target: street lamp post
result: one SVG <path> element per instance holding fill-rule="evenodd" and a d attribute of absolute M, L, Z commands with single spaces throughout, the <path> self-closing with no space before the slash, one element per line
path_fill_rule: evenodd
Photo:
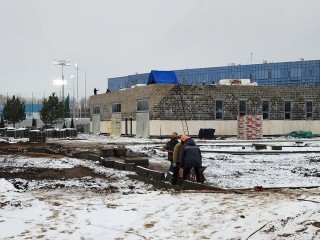
<path fill-rule="evenodd" d="M 70 66 L 70 61 L 66 60 L 59 59 L 55 59 L 53 63 L 55 65 L 60 65 L 62 69 L 62 99 L 64 102 L 64 87 L 65 83 L 64 79 L 63 68 L 65 66 Z"/>

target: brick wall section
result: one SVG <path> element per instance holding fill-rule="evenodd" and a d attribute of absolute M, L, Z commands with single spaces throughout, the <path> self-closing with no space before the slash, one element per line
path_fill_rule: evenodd
<path fill-rule="evenodd" d="M 132 118 L 135 120 L 137 105 L 137 100 L 149 99 L 150 111 L 149 111 L 151 119 L 153 115 L 153 106 L 157 106 L 162 98 L 167 95 L 172 88 L 173 85 L 158 85 L 155 84 L 151 85 L 140 87 L 126 89 L 113 92 L 95 95 L 90 97 L 90 105 L 91 117 L 92 115 L 92 106 L 99 105 L 100 107 L 100 117 L 101 121 L 103 121 L 111 119 L 112 111 L 112 103 L 121 103 L 121 116 L 123 121 L 125 117 L 126 118 Z"/>
<path fill-rule="evenodd" d="M 256 115 L 261 114 L 261 100 L 270 101 L 270 120 L 284 120 L 284 100 L 292 101 L 292 120 L 305 120 L 305 101 L 313 101 L 314 111 L 314 120 L 320 120 L 320 88 L 298 87 L 274 86 L 233 86 L 211 85 L 180 85 L 185 105 L 187 120 L 214 120 L 215 100 L 223 100 L 224 108 L 224 120 L 236 120 L 238 115 L 238 106 L 239 100 L 247 100 L 247 115 Z M 101 121 L 108 120 L 111 118 L 111 107 L 112 103 L 121 103 L 122 113 L 122 120 L 127 117 L 135 119 L 136 111 L 136 100 L 150 99 L 150 120 L 179 120 L 184 119 L 184 115 L 181 106 L 180 96 L 177 91 L 177 85 L 160 85 L 154 84 L 143 87 L 139 87 L 108 93 L 91 96 L 90 101 L 90 108 L 92 112 L 92 106 L 97 105 L 101 105 Z"/>
<path fill-rule="evenodd" d="M 284 120 L 284 100 L 292 101 L 292 120 L 305 120 L 305 101 L 313 101 L 314 111 L 314 119 L 319 121 L 320 117 L 319 107 L 320 95 L 320 88 L 293 87 L 277 86 L 219 86 L 211 85 L 207 86 L 199 85 L 197 86 L 193 85 L 191 86 L 181 86 L 182 91 L 187 111 L 187 120 L 214 120 L 215 100 L 223 100 L 224 104 L 224 120 L 236 120 L 238 115 L 238 104 L 239 100 L 247 100 L 247 115 L 256 115 L 261 114 L 261 101 L 264 100 L 270 101 L 270 120 Z M 160 101 L 158 106 L 154 106 L 154 111 L 158 113 L 156 119 L 176 120 L 183 116 L 181 109 L 177 103 L 180 99 L 179 95 L 175 95 L 172 89 L 172 93 L 165 97 Z M 168 110 L 170 114 L 164 114 L 166 113 L 163 109 L 165 105 L 170 106 Z"/>

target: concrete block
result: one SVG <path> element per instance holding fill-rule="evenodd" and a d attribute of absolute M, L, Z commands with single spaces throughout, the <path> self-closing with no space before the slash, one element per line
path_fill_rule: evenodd
<path fill-rule="evenodd" d="M 75 158 L 80 158 L 80 153 L 78 152 L 74 152 L 76 153 L 72 153 L 72 157 Z"/>
<path fill-rule="evenodd" d="M 122 156 L 125 157 L 126 155 L 127 149 L 125 148 L 115 148 L 113 149 L 114 151 L 114 155 L 118 157 Z"/>
<path fill-rule="evenodd" d="M 114 156 L 114 149 L 112 148 L 104 148 L 100 150 L 101 152 L 101 156 L 106 157 Z"/>
<path fill-rule="evenodd" d="M 132 163 L 125 163 L 125 171 L 135 171 L 136 168 L 136 164 Z"/>
<path fill-rule="evenodd" d="M 262 150 L 267 149 L 267 145 L 263 144 L 254 144 L 251 146 L 254 146 L 256 150 Z"/>
<path fill-rule="evenodd" d="M 136 166 L 136 170 L 135 170 L 138 176 L 143 178 L 146 179 L 148 178 L 149 169 L 139 166 Z"/>
<path fill-rule="evenodd" d="M 165 178 L 165 173 L 157 171 L 151 170 L 149 170 L 148 175 L 148 180 L 161 181 L 163 181 Z"/>
<path fill-rule="evenodd" d="M 139 166 L 148 167 L 149 165 L 149 159 L 146 157 L 137 157 L 133 158 L 125 158 L 124 161 L 126 163 L 133 163 Z"/>
<path fill-rule="evenodd" d="M 100 165 L 104 166 L 104 161 L 106 160 L 102 157 L 100 157 L 99 162 Z"/>
<path fill-rule="evenodd" d="M 53 154 L 59 154 L 59 152 L 50 148 L 46 148 L 45 151 L 46 153 Z"/>
<path fill-rule="evenodd" d="M 89 160 L 98 161 L 100 161 L 100 156 L 95 154 L 89 154 Z"/>
<path fill-rule="evenodd" d="M 113 168 L 119 170 L 125 170 L 125 163 L 117 161 L 114 161 L 114 163 Z"/>
<path fill-rule="evenodd" d="M 87 152 L 79 152 L 78 154 L 78 158 L 83 159 L 89 159 L 89 154 L 91 153 Z"/>
<path fill-rule="evenodd" d="M 282 146 L 272 146 L 272 148 L 271 146 L 272 150 L 282 150 Z"/>
<path fill-rule="evenodd" d="M 114 162 L 115 161 L 111 160 L 104 159 L 103 163 L 103 167 L 104 166 L 108 168 L 114 168 Z"/>

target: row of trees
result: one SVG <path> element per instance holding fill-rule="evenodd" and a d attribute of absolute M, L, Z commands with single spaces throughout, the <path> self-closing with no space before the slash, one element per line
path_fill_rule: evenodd
<path fill-rule="evenodd" d="M 63 101 L 59 101 L 58 97 L 53 93 L 49 98 L 44 98 L 42 104 L 42 108 L 39 112 L 40 118 L 46 125 L 50 124 L 51 125 L 64 122 L 64 118 L 69 116 L 65 114 L 69 112 L 69 104 L 67 104 Z M 26 119 L 26 114 L 24 102 L 18 97 L 13 96 L 12 98 L 8 98 L 6 104 L 4 105 L 2 117 L 0 123 L 0 127 L 4 127 L 4 121 L 10 124 L 12 124 L 15 128 L 15 124 L 22 121 Z M 71 124 L 73 126 L 73 118 Z"/>

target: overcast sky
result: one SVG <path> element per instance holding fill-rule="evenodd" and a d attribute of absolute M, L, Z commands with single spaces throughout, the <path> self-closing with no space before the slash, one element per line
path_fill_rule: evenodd
<path fill-rule="evenodd" d="M 61 79 L 61 67 L 52 64 L 53 59 L 71 60 L 71 66 L 65 68 L 65 79 L 69 80 L 65 88 L 65 97 L 68 93 L 73 94 L 73 87 L 71 75 L 75 75 L 75 96 L 76 94 L 76 72 L 73 64 L 78 63 L 80 69 L 87 70 L 87 96 L 92 95 L 94 87 L 100 89 L 100 93 L 107 89 L 107 78 L 147 72 L 153 70 L 169 70 L 218 66 L 224 66 L 230 63 L 249 64 L 252 56 L 253 63 L 262 63 L 263 60 L 276 62 L 287 61 L 295 61 L 302 57 L 306 60 L 319 59 L 320 47 L 320 0 L 314 0 L 113 0 L 0 0 L 0 94 L 20 94 L 24 96 L 33 94 L 40 98 L 53 92 L 60 94 L 62 89 L 52 84 L 53 79 Z M 79 72 L 79 98 L 84 95 L 84 72 Z"/>

